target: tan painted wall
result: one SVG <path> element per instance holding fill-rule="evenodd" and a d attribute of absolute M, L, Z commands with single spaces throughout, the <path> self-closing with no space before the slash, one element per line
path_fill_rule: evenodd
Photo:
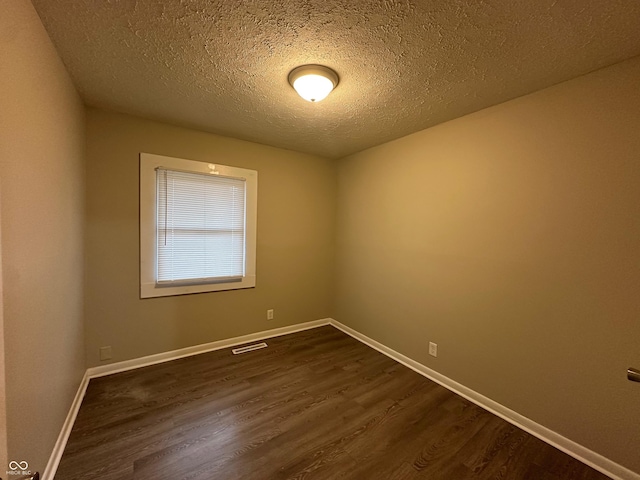
<path fill-rule="evenodd" d="M 1 0 L 0 6 L 0 156 L 2 260 L 3 306 L 6 371 L 8 440 L 9 460 L 27 461 L 32 470 L 43 471 L 84 372 L 82 290 L 84 112 L 82 104 L 31 3 L 23 0 Z M 0 475 L 4 476 L 5 465 L 0 465 Z"/>
<path fill-rule="evenodd" d="M 5 367 L 4 327 L 4 295 L 2 283 L 2 249 L 1 242 L 2 238 L 1 229 L 2 223 L 0 218 L 0 471 L 9 463 L 7 447 L 7 428 L 6 405 L 6 390 Z M 0 203 L 2 200 L 2 194 L 0 189 Z M 2 215 L 1 202 L 0 204 L 0 216 Z M 1 181 L 0 186 L 1 189 Z"/>
<path fill-rule="evenodd" d="M 328 317 L 332 315 L 336 167 L 333 161 L 298 153 L 89 108 L 87 130 L 86 296 L 87 366 L 99 365 L 99 346 L 112 345 L 114 362 L 264 330 Z M 253 289 L 218 292 L 139 300 L 139 189 L 139 152 L 144 152 L 223 164 L 258 170 L 257 286 Z M 275 320 L 266 321 L 267 308 L 275 309 Z"/>
<path fill-rule="evenodd" d="M 626 381 L 626 368 L 640 365 L 640 83 L 640 57 L 627 62 L 479 112 L 348 157 L 339 163 L 337 241 L 337 319 L 492 399 L 640 473 L 640 385 Z M 439 344 L 439 358 L 428 357 L 428 341 Z"/>

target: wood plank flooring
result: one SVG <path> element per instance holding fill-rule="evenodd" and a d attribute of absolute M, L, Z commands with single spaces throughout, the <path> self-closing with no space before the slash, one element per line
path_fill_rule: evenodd
<path fill-rule="evenodd" d="M 99 480 L 334 479 L 556 480 L 561 479 L 602 480 L 605 476 L 333 328 L 328 326 L 267 340 L 269 348 L 235 356 L 227 349 L 91 380 L 55 478 L 59 480 Z"/>

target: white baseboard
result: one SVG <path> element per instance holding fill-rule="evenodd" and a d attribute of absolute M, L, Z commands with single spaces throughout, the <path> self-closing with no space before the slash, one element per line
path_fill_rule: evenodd
<path fill-rule="evenodd" d="M 87 369 L 79 387 L 43 475 L 43 480 L 53 480 L 84 396 L 90 379 L 152 365 L 255 341 L 271 338 L 327 325 L 331 325 L 363 343 L 490 412 L 597 470 L 615 480 L 640 480 L 640 475 L 573 441 L 468 388 L 408 357 L 331 318 L 323 319 L 231 338 L 102 366 Z"/>
<path fill-rule="evenodd" d="M 323 319 L 304 323 L 283 327 L 212 342 L 147 356 L 102 366 L 89 368 L 87 372 L 90 379 L 122 372 L 134 369 L 174 360 L 181 358 L 226 348 L 251 342 L 275 337 L 310 329 L 330 324 L 330 319 Z"/>
<path fill-rule="evenodd" d="M 278 328 L 199 345 L 111 364 L 87 369 L 76 394 L 43 474 L 41 480 L 54 480 L 55 475 L 86 391 L 90 379 L 170 361 L 181 358 L 226 348 L 246 343 L 275 337 L 306 330 L 330 324 L 331 319 L 323 319 L 304 323 Z"/>
<path fill-rule="evenodd" d="M 486 397 L 402 354 L 331 318 L 330 324 L 354 338 L 455 393 L 547 443 L 615 480 L 640 480 L 640 475 L 577 443 Z"/>
<path fill-rule="evenodd" d="M 53 450 L 42 476 L 42 480 L 53 480 L 64 451 L 73 426 L 77 416 L 89 382 L 89 375 L 85 372 L 77 391 L 60 433 L 54 446 Z"/>

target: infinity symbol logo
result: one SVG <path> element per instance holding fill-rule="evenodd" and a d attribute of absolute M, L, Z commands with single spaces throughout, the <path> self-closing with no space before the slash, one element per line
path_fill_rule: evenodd
<path fill-rule="evenodd" d="M 20 470 L 24 471 L 28 469 L 28 462 L 26 461 L 21 462 L 11 461 L 9 464 L 9 469 L 12 470 Z"/>

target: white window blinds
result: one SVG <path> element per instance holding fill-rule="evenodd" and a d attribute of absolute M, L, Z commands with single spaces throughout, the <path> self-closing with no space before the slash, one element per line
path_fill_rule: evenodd
<path fill-rule="evenodd" d="M 157 285 L 181 284 L 240 281 L 245 273 L 245 201 L 246 193 L 245 180 L 208 174 L 183 172 L 158 167 L 156 171 L 157 183 Z"/>

